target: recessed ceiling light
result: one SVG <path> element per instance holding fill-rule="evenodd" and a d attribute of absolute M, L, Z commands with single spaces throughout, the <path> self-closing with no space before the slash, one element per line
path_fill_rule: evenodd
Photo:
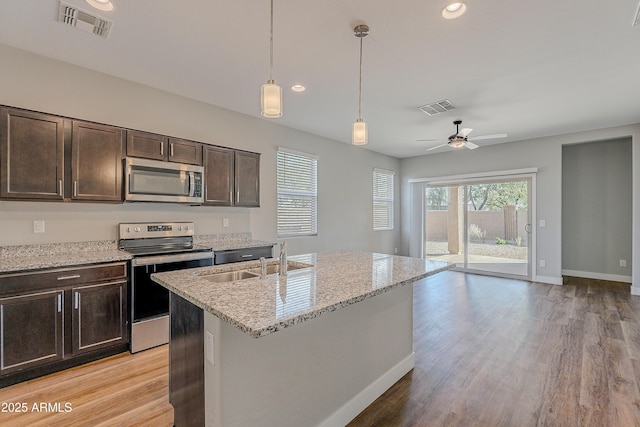
<path fill-rule="evenodd" d="M 295 92 L 303 92 L 307 89 L 306 88 L 304 85 L 300 84 L 295 84 L 291 86 L 291 90 Z"/>
<path fill-rule="evenodd" d="M 465 13 L 467 7 L 464 2 L 453 2 L 446 6 L 442 11 L 442 16 L 447 19 L 454 19 L 459 17 Z"/>
<path fill-rule="evenodd" d="M 103 11 L 111 11 L 115 8 L 114 7 L 113 3 L 109 0 L 85 0 L 88 4 L 97 9 Z"/>

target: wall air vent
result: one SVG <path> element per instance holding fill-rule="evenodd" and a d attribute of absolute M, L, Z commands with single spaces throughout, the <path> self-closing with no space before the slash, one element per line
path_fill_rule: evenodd
<path fill-rule="evenodd" d="M 92 33 L 101 37 L 107 38 L 112 27 L 113 22 L 84 11 L 74 6 L 61 1 L 59 10 L 58 21 L 64 24 L 74 27 L 83 31 Z"/>
<path fill-rule="evenodd" d="M 420 110 L 429 115 L 432 116 L 451 110 L 455 109 L 455 106 L 448 100 L 444 100 L 432 103 L 418 107 Z"/>

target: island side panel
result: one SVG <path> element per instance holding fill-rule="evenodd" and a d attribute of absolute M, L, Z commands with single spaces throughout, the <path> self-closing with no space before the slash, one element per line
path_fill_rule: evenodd
<path fill-rule="evenodd" d="M 205 390 L 203 373 L 204 369 L 204 340 L 203 336 L 204 324 L 204 315 L 202 310 L 183 298 L 171 292 L 170 297 L 170 313 L 169 376 L 169 399 L 174 409 L 174 427 L 205 426 L 204 396 Z"/>
<path fill-rule="evenodd" d="M 343 426 L 414 367 L 412 308 L 413 290 L 412 283 L 371 298 L 348 306 L 257 339 L 253 338 L 205 311 L 205 330 L 214 336 L 214 364 L 205 361 L 206 414 L 207 426 L 213 427 L 254 426 Z"/>

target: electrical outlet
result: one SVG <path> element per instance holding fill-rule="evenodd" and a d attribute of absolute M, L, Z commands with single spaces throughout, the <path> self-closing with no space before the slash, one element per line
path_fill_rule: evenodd
<path fill-rule="evenodd" d="M 546 261 L 544 260 L 540 260 L 539 263 L 539 267 L 544 268 L 546 267 Z"/>
<path fill-rule="evenodd" d="M 45 222 L 42 220 L 37 220 L 33 222 L 33 232 L 36 233 L 45 233 Z"/>
<path fill-rule="evenodd" d="M 546 221 L 543 219 L 539 221 L 539 227 L 542 228 L 546 227 Z"/>
<path fill-rule="evenodd" d="M 207 361 L 211 363 L 213 365 L 215 365 L 214 354 L 214 338 L 212 333 L 208 331 L 205 331 L 205 335 L 206 339 L 205 348 L 206 357 Z"/>
<path fill-rule="evenodd" d="M 223 227 L 228 227 L 229 225 L 229 219 L 227 218 L 223 218 Z"/>
<path fill-rule="evenodd" d="M 626 267 L 627 265 L 626 260 L 622 259 L 620 260 L 619 261 L 619 266 L 622 267 Z"/>
<path fill-rule="evenodd" d="M 395 255 L 396 254 L 398 253 L 398 249 L 396 247 L 394 250 Z"/>

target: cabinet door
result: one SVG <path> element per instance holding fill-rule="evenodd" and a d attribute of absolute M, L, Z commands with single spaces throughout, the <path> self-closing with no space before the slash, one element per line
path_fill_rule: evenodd
<path fill-rule="evenodd" d="M 233 185 L 234 155 L 233 150 L 220 147 L 208 146 L 204 146 L 205 187 L 204 205 L 231 206 L 233 198 L 232 194 L 234 190 Z"/>
<path fill-rule="evenodd" d="M 191 141 L 174 138 L 169 138 L 168 160 L 172 162 L 198 165 L 202 166 L 202 145 L 199 143 Z"/>
<path fill-rule="evenodd" d="M 127 137 L 126 150 L 127 156 L 166 161 L 168 159 L 167 146 L 167 137 L 160 135 L 149 133 L 129 130 L 127 133 Z"/>
<path fill-rule="evenodd" d="M 77 354 L 92 351 L 98 348 L 126 342 L 128 338 L 126 315 L 126 281 L 118 281 L 109 283 L 76 287 L 72 289 L 73 311 L 72 321 L 73 339 L 73 353 Z"/>
<path fill-rule="evenodd" d="M 72 183 L 71 196 L 72 200 L 109 201 L 123 201 L 122 181 L 123 175 L 123 136 L 124 132 L 122 129 L 110 126 L 74 121 L 72 133 Z"/>
<path fill-rule="evenodd" d="M 246 207 L 260 207 L 259 174 L 260 155 L 256 153 L 237 151 L 235 153 L 235 198 L 234 205 Z"/>
<path fill-rule="evenodd" d="M 59 290 L 5 298 L 0 299 L 0 339 L 1 343 L 0 370 L 2 374 L 29 368 L 63 359 L 63 291 Z"/>
<path fill-rule="evenodd" d="M 63 200 L 64 136 L 63 118 L 11 109 L 3 108 L 0 111 L 0 160 L 0 197 L 5 198 L 28 199 L 40 199 Z"/>

